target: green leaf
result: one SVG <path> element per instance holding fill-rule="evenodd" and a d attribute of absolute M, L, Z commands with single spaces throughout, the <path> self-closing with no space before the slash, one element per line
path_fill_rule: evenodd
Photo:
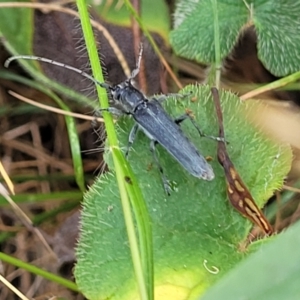
<path fill-rule="evenodd" d="M 228 56 L 237 42 L 239 37 L 245 29 L 253 25 L 257 34 L 258 42 L 257 46 L 259 58 L 267 69 L 276 76 L 284 76 L 290 74 L 299 70 L 300 44 L 300 38 L 298 33 L 300 8 L 300 2 L 291 0 L 280 1 L 262 0 L 245 1 L 227 0 L 217 0 L 220 37 L 221 58 Z M 215 61 L 214 50 L 215 52 L 214 37 L 214 20 L 211 0 L 195 1 L 178 1 L 174 18 L 174 29 L 170 35 L 171 43 L 176 53 L 187 58 L 196 60 L 200 62 L 209 64 Z"/>
<path fill-rule="evenodd" d="M 20 53 L 24 54 L 31 53 L 32 46 L 33 32 L 33 10 L 28 8 L 0 8 L 0 33 L 3 38 L 4 36 L 4 43 L 7 48 L 13 53 Z M 6 1 L 0 1 L 3 2 L 8 2 Z"/>
<path fill-rule="evenodd" d="M 224 174 L 216 159 L 216 142 L 209 139 L 200 138 L 196 130 L 187 119 L 182 125 L 183 130 L 198 148 L 204 156 L 211 156 L 216 178 L 210 182 L 197 179 L 186 172 L 159 144 L 157 149 L 162 166 L 173 187 L 173 193 L 169 197 L 165 195 L 160 176 L 149 150 L 149 140 L 144 134 L 140 133 L 128 157 L 148 205 L 148 210 L 152 221 L 155 271 L 155 299 L 195 299 L 230 270 L 249 253 L 238 252 L 239 243 L 244 240 L 251 227 L 250 222 L 235 211 L 227 200 Z M 88 299 L 136 299 L 138 294 L 129 251 L 125 226 L 109 153 L 107 152 L 108 162 L 112 172 L 98 178 L 85 197 L 83 210 L 81 235 L 77 251 L 78 262 L 75 271 L 76 280 L 79 287 Z M 222 91 L 221 98 L 229 155 L 256 200 L 260 208 L 275 190 L 280 187 L 290 167 L 292 156 L 289 146 L 279 146 L 262 135 L 245 118 L 260 108 L 258 103 L 242 103 L 234 94 Z M 169 99 L 166 104 L 166 108 L 173 117 L 183 114 L 185 107 L 192 110 L 198 123 L 206 134 L 217 136 L 218 128 L 213 102 L 208 86 L 189 85 L 181 93 L 188 94 L 192 91 L 192 96 L 184 100 Z M 128 133 L 133 124 L 132 120 L 125 118 L 118 122 L 120 146 L 127 146 Z"/>
<path fill-rule="evenodd" d="M 175 29 L 171 32 L 170 37 L 171 43 L 176 53 L 190 59 L 194 59 L 203 63 L 209 63 L 214 62 L 215 58 L 214 31 L 214 20 L 212 4 L 211 0 L 204 0 L 200 1 L 178 1 L 174 18 Z M 237 41 L 239 33 L 243 25 L 247 22 L 248 16 L 248 12 L 246 7 L 242 1 L 228 0 L 217 1 L 218 9 L 220 40 L 221 58 L 225 58 L 233 48 Z"/>
<path fill-rule="evenodd" d="M 300 226 L 299 222 L 282 234 L 269 244 L 262 247 L 255 253 L 233 270 L 217 284 L 210 289 L 201 300 L 230 299 L 265 300 L 289 300 L 300 299 L 300 288 L 299 284 L 300 272 L 300 261 L 299 250 L 300 238 L 299 234 Z"/>
<path fill-rule="evenodd" d="M 253 13 L 254 17 L 253 20 L 258 37 L 258 54 L 260 59 L 268 70 L 276 76 L 284 76 L 300 70 L 299 69 L 300 45 L 299 27 L 300 25 L 299 17 L 300 13 L 300 1 L 287 0 L 285 1 L 254 1 L 253 8 L 254 12 Z"/>

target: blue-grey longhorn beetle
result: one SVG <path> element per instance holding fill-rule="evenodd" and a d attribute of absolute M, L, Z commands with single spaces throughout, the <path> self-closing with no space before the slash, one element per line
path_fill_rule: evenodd
<path fill-rule="evenodd" d="M 168 96 L 164 95 L 158 97 L 154 96 L 147 98 L 143 93 L 133 86 L 132 81 L 139 72 L 142 53 L 142 46 L 141 48 L 136 67 L 129 78 L 122 83 L 112 86 L 105 83 L 101 83 L 86 73 L 74 67 L 52 60 L 35 56 L 26 56 L 20 55 L 9 58 L 5 63 L 5 67 L 8 67 L 11 61 L 19 59 L 35 60 L 66 68 L 80 74 L 109 91 L 118 108 L 112 107 L 101 109 L 119 115 L 123 114 L 132 115 L 136 123 L 130 131 L 128 145 L 126 153 L 126 159 L 133 143 L 138 129 L 141 129 L 150 139 L 150 149 L 153 155 L 154 160 L 160 171 L 166 193 L 170 195 L 170 187 L 156 154 L 155 147 L 157 143 L 164 147 L 191 175 L 209 181 L 214 179 L 214 173 L 212 167 L 208 164 L 206 160 L 199 152 L 194 145 L 185 135 L 179 126 L 182 121 L 189 118 L 201 136 L 205 136 L 213 139 L 220 140 L 218 137 L 206 136 L 200 129 L 191 116 L 187 113 L 173 120 L 165 111 L 161 104 Z M 176 94 L 169 94 L 175 96 L 184 97 L 184 95 Z"/>

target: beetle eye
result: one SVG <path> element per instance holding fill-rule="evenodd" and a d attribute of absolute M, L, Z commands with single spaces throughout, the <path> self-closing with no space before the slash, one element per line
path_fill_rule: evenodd
<path fill-rule="evenodd" d="M 115 99 L 119 101 L 120 101 L 121 95 L 120 93 L 116 93 L 115 95 Z"/>
<path fill-rule="evenodd" d="M 120 89 L 117 88 L 117 89 L 112 90 L 111 93 L 113 97 L 114 100 L 119 101 L 120 101 L 121 96 Z"/>

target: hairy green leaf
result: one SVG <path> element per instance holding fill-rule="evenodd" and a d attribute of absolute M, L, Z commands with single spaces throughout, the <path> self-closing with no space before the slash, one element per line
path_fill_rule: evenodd
<path fill-rule="evenodd" d="M 190 59 L 194 59 L 203 63 L 209 63 L 214 62 L 215 58 L 214 35 L 214 21 L 212 4 L 211 0 L 203 0 L 201 1 L 178 1 L 177 8 L 174 18 L 175 29 L 171 33 L 170 37 L 171 43 L 176 53 Z M 247 8 L 241 0 L 238 4 L 235 0 L 228 1 L 220 0 L 217 2 L 218 8 L 218 13 L 220 37 L 221 58 L 225 58 L 233 48 L 237 41 L 242 26 L 247 22 L 248 14 Z"/>
<path fill-rule="evenodd" d="M 284 76 L 299 71 L 300 47 L 300 37 L 298 33 L 300 26 L 300 21 L 299 17 L 300 13 L 300 1 L 287 0 L 285 1 L 255 1 L 253 5 L 253 20 L 258 38 L 258 54 L 260 59 L 268 70 L 276 76 Z"/>
<path fill-rule="evenodd" d="M 239 37 L 248 27 L 253 26 L 257 34 L 257 45 L 259 58 L 267 69 L 276 76 L 284 76 L 290 74 L 299 70 L 300 46 L 300 38 L 298 32 L 300 22 L 298 17 L 300 13 L 300 2 L 291 0 L 280 1 L 262 0 L 245 1 L 227 0 L 218 0 L 217 4 L 220 38 L 220 42 L 221 58 L 224 58 L 230 54 L 237 42 Z M 194 1 L 191 0 L 187 1 L 177 1 L 176 11 L 174 15 L 174 29 L 170 35 L 171 43 L 176 53 L 187 58 L 196 60 L 200 62 L 209 64 L 214 62 L 215 58 L 214 53 L 215 49 L 214 42 L 214 20 L 211 0 Z"/>
<path fill-rule="evenodd" d="M 198 133 L 188 120 L 182 123 L 182 128 L 204 156 L 211 156 L 216 178 L 210 182 L 195 178 L 189 174 L 161 147 L 157 147 L 160 161 L 173 187 L 173 193 L 169 197 L 165 195 L 160 176 L 149 150 L 149 140 L 143 133 L 139 134 L 132 150 L 129 155 L 129 159 L 147 203 L 150 216 L 152 220 L 155 270 L 155 299 L 195 299 L 248 254 L 239 252 L 239 243 L 245 239 L 251 226 L 250 222 L 236 212 L 230 205 L 227 199 L 223 169 L 219 166 L 216 156 L 216 141 L 199 137 Z M 134 277 L 122 211 L 109 153 L 107 159 L 112 172 L 98 178 L 85 197 L 83 210 L 81 236 L 77 251 L 78 263 L 75 270 L 76 280 L 79 287 L 89 299 L 137 299 L 137 288 Z M 247 115 L 260 108 L 257 103 L 243 103 L 234 95 L 228 92 L 221 92 L 221 98 L 229 155 L 255 198 L 260 208 L 278 187 L 279 188 L 290 167 L 292 156 L 289 146 L 279 146 L 265 137 L 247 121 Z M 208 86 L 189 85 L 181 93 L 193 95 L 183 100 L 168 99 L 165 107 L 173 117 L 183 114 L 186 107 L 194 112 L 196 120 L 206 134 L 217 136 L 218 128 L 213 101 Z M 119 136 L 121 148 L 127 145 L 128 133 L 134 121 L 125 118 L 119 121 Z"/>

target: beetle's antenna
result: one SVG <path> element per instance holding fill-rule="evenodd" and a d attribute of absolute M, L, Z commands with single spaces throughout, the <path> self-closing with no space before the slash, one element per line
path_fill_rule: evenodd
<path fill-rule="evenodd" d="M 42 62 L 51 64 L 60 67 L 70 70 L 77 73 L 95 83 L 95 84 L 100 86 L 104 88 L 108 88 L 110 87 L 107 83 L 102 83 L 95 79 L 91 76 L 85 72 L 72 66 L 49 59 L 37 56 L 25 55 L 17 55 L 9 58 L 5 61 L 4 65 L 7 69 L 12 61 L 20 59 L 31 60 L 41 61 Z"/>
<path fill-rule="evenodd" d="M 143 45 L 141 42 L 140 47 L 138 59 L 136 64 L 136 68 L 132 71 L 131 75 L 128 79 L 129 81 L 135 78 L 139 72 L 140 70 L 140 66 L 142 57 L 143 49 Z"/>

